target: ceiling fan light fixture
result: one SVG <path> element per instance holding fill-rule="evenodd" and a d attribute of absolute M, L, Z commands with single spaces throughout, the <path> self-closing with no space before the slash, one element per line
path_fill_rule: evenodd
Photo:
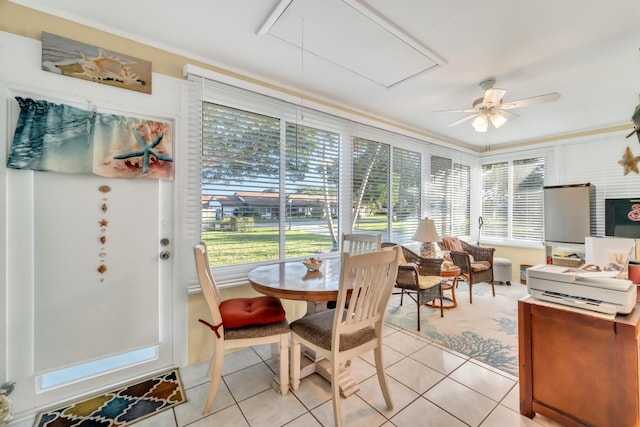
<path fill-rule="evenodd" d="M 495 111 L 491 113 L 489 117 L 493 126 L 497 129 L 504 125 L 507 121 L 507 118 L 499 111 Z"/>
<path fill-rule="evenodd" d="M 487 131 L 488 126 L 488 122 L 487 115 L 483 113 L 484 114 L 481 114 L 473 120 L 472 125 L 475 131 L 481 133 L 483 133 Z"/>

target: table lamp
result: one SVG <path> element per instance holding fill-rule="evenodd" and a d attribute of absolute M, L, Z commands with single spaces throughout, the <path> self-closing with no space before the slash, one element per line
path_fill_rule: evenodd
<path fill-rule="evenodd" d="M 418 226 L 416 231 L 412 238 L 415 241 L 423 242 L 421 249 L 421 256 L 427 258 L 435 258 L 437 253 L 434 247 L 434 243 L 442 241 L 436 230 L 435 224 L 434 220 L 425 218 L 419 220 Z"/>

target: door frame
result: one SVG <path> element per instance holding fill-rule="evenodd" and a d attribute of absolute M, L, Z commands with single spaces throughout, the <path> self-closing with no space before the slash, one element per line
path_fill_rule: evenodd
<path fill-rule="evenodd" d="M 170 282 L 160 287 L 160 312 L 168 315 L 172 321 L 159 325 L 159 343 L 168 342 L 172 344 L 159 347 L 158 359 L 144 363 L 144 370 L 139 366 L 127 367 L 100 375 L 65 387 L 66 391 L 55 398 L 48 392 L 38 395 L 35 391 L 35 376 L 33 384 L 17 384 L 11 396 L 14 408 L 14 419 L 19 420 L 31 418 L 44 407 L 72 399 L 93 394 L 172 367 L 187 366 L 187 298 L 186 285 L 179 285 L 184 274 L 181 264 L 180 249 L 186 245 L 177 232 L 183 215 L 179 208 L 181 204 L 176 195 L 182 183 L 177 172 L 173 181 L 160 181 L 161 195 L 159 202 L 163 211 L 171 213 L 160 224 L 161 233 L 171 240 L 170 250 L 172 255 L 165 270 L 167 275 L 160 280 Z M 11 366 L 11 351 L 21 351 L 33 354 L 33 329 L 29 330 L 27 322 L 3 322 L 18 310 L 9 303 L 19 296 L 15 292 L 27 292 L 20 297 L 34 297 L 28 286 L 23 289 L 11 288 L 10 283 L 22 283 L 26 280 L 33 285 L 33 268 L 29 268 L 32 277 L 16 277 L 10 270 L 11 263 L 17 254 L 28 253 L 29 249 L 24 241 L 33 235 L 33 226 L 21 226 L 27 229 L 26 239 L 11 239 L 19 230 L 13 228 L 13 223 L 9 209 L 0 209 L 0 245 L 4 250 L 5 256 L 0 259 L 0 337 L 5 351 L 0 351 L 0 383 L 11 380 L 17 369 L 26 372 L 32 371 L 33 361 L 24 356 L 23 366 Z M 16 124 L 10 122 L 11 114 L 9 107 L 14 95 L 27 91 L 24 86 L 0 83 L 0 93 L 4 99 L 0 104 L 0 126 L 4 131 L 0 137 L 0 145 L 8 147 Z M 6 149 L 1 149 L 0 162 L 3 166 L 0 173 L 0 200 L 7 202 L 16 179 L 24 181 L 33 188 L 33 172 L 18 171 L 24 176 L 19 176 L 6 168 Z M 180 115 L 175 111 L 168 115 L 164 113 L 151 113 L 155 116 L 172 121 L 174 128 L 174 141 L 187 140 L 180 132 L 182 128 L 179 124 Z M 58 98 L 60 93 L 51 93 L 48 89 L 28 87 L 28 92 L 35 92 L 42 98 Z M 174 155 L 176 159 L 184 158 L 182 154 L 186 149 L 174 143 Z M 33 317 L 33 306 L 20 311 Z M 177 91 L 182 92 L 182 83 Z"/>

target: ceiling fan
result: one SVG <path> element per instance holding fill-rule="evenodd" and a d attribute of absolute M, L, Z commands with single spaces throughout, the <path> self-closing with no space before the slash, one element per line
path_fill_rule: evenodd
<path fill-rule="evenodd" d="M 450 124 L 449 126 L 454 126 L 469 120 L 474 119 L 472 125 L 476 132 L 486 132 L 488 128 L 489 122 L 496 128 L 503 126 L 508 120 L 516 118 L 520 116 L 508 110 L 541 103 L 557 101 L 560 97 L 560 94 L 556 92 L 508 102 L 503 102 L 503 97 L 507 90 L 493 88 L 496 79 L 488 79 L 481 82 L 479 85 L 485 92 L 484 96 L 475 100 L 472 105 L 472 109 L 450 110 L 439 110 L 434 112 L 438 113 L 443 112 L 453 112 L 474 113 L 465 117 Z"/>

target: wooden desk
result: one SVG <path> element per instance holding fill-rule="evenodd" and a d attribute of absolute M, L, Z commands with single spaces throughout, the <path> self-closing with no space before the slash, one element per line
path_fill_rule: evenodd
<path fill-rule="evenodd" d="M 575 311 L 556 306 L 543 305 L 528 297 L 518 301 L 520 413 L 530 418 L 539 413 L 566 426 L 640 426 L 639 356 L 640 310 L 638 305 L 629 315 L 619 315 L 612 319 Z"/>
<path fill-rule="evenodd" d="M 318 271 L 310 271 L 299 261 L 283 262 L 257 267 L 249 272 L 248 279 L 254 289 L 263 294 L 285 299 L 307 301 L 307 314 L 325 310 L 327 301 L 333 301 L 337 300 L 340 281 L 340 259 L 325 259 Z M 308 349 L 304 348 L 303 353 L 306 357 L 301 360 L 301 379 L 315 372 L 319 374 L 328 381 L 331 381 L 331 370 L 328 361 L 318 359 L 315 354 Z M 347 397 L 359 390 L 357 383 L 351 378 L 347 369 L 342 369 L 338 379 L 342 395 Z"/>

